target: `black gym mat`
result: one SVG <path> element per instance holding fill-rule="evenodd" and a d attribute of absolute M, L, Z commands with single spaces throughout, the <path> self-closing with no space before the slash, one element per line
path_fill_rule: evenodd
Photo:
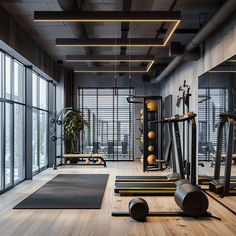
<path fill-rule="evenodd" d="M 100 209 L 106 185 L 108 178 L 109 174 L 59 174 L 54 178 L 47 183 L 36 191 L 13 208 L 14 209 Z"/>

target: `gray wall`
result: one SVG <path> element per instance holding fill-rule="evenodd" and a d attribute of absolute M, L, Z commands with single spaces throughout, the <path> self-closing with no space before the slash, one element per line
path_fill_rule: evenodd
<path fill-rule="evenodd" d="M 27 65 L 33 65 L 41 70 L 48 76 L 49 76 L 58 82 L 58 65 L 36 41 L 15 21 L 14 17 L 9 14 L 1 5 L 0 7 L 0 40 L 10 47 L 10 48 L 5 47 L 4 50 L 5 50 L 19 60 L 23 63 Z M 21 58 L 17 57 L 20 55 L 15 55 L 13 49 L 23 57 Z"/>
<path fill-rule="evenodd" d="M 179 86 L 183 84 L 184 80 L 191 86 L 191 91 L 192 95 L 190 99 L 190 110 L 197 113 L 198 109 L 198 81 L 199 77 L 208 71 L 236 54 L 236 43 L 235 39 L 236 31 L 236 12 L 222 27 L 203 43 L 204 52 L 201 58 L 197 61 L 190 61 L 183 63 L 172 73 L 166 78 L 162 82 L 160 85 L 161 89 L 161 95 L 164 97 L 173 94 L 173 114 L 182 114 L 182 107 L 179 108 L 175 106 L 177 95 L 182 95 L 178 90 Z"/>
<path fill-rule="evenodd" d="M 180 92 L 178 91 L 178 87 L 183 84 L 184 79 L 191 87 L 192 96 L 190 100 L 190 110 L 197 111 L 198 109 L 198 78 L 209 70 L 228 59 L 236 54 L 236 44 L 235 40 L 236 30 L 236 15 L 235 13 L 224 26 L 217 32 L 208 39 L 204 44 L 204 53 L 201 59 L 197 61 L 192 61 L 186 62 L 179 66 L 169 77 L 165 78 L 161 84 L 161 95 L 164 97 L 170 94 L 174 95 L 173 96 L 173 113 L 177 113 L 181 114 L 181 110 L 175 106 L 176 100 L 177 95 L 180 95 Z"/>

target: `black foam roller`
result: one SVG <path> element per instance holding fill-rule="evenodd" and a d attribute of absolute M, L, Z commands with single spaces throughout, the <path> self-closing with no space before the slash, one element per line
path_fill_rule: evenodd
<path fill-rule="evenodd" d="M 207 211 L 209 204 L 208 199 L 205 193 L 195 186 L 191 184 L 184 184 L 180 186 L 176 189 L 175 196 L 175 200 L 177 204 L 183 211 L 183 212 L 192 217 L 199 217 L 205 215 Z"/>

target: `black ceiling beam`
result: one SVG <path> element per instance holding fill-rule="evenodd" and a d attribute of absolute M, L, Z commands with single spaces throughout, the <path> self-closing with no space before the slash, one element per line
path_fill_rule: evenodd
<path fill-rule="evenodd" d="M 190 29 L 177 29 L 175 30 L 175 34 L 195 34 L 200 30 L 196 28 L 197 29 L 193 28 L 188 28 Z M 169 30 L 167 29 L 162 29 L 158 30 L 159 34 L 164 34 Z"/>
<path fill-rule="evenodd" d="M 156 39 L 148 38 L 135 38 L 127 39 L 117 38 L 119 39 L 111 38 L 91 38 L 87 39 L 75 38 L 57 38 L 56 41 L 56 46 L 79 46 L 84 47 L 82 46 L 89 47 L 97 47 L 102 46 L 100 47 L 113 46 L 125 46 L 142 47 L 146 47 L 151 46 L 156 47 L 163 46 L 163 44 L 164 40 L 160 38 L 154 38 Z"/>
<path fill-rule="evenodd" d="M 121 22 L 121 38 L 128 38 L 129 28 L 129 22 Z M 123 11 L 126 12 L 131 10 L 132 1 L 130 0 L 123 0 Z M 120 55 L 126 55 L 126 53 L 127 47 L 125 46 L 124 48 L 124 46 L 120 48 Z"/>
<path fill-rule="evenodd" d="M 100 55 L 68 55 L 65 57 L 65 61 L 70 62 L 70 61 L 73 62 L 79 61 L 77 62 L 90 61 L 127 61 L 131 60 L 138 61 L 153 61 L 154 59 L 154 57 L 153 56 L 137 55 Z"/>
<path fill-rule="evenodd" d="M 53 21 L 58 22 L 58 21 L 81 22 L 96 22 L 100 21 L 104 22 L 108 21 L 127 22 L 153 22 L 172 21 L 176 21 L 181 19 L 181 13 L 178 11 L 83 11 L 79 12 L 63 11 L 34 11 L 34 21 Z"/>

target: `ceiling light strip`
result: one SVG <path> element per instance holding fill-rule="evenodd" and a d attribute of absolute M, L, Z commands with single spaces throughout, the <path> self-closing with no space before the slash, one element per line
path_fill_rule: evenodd
<path fill-rule="evenodd" d="M 147 72 L 149 72 L 150 69 L 154 63 L 154 60 L 152 60 L 148 65 L 146 71 Z"/>
<path fill-rule="evenodd" d="M 173 34 L 180 23 L 181 21 L 180 20 L 175 23 L 172 23 L 170 28 L 168 30 L 164 38 L 164 46 L 166 46 L 166 45 L 171 37 L 172 37 Z"/>

